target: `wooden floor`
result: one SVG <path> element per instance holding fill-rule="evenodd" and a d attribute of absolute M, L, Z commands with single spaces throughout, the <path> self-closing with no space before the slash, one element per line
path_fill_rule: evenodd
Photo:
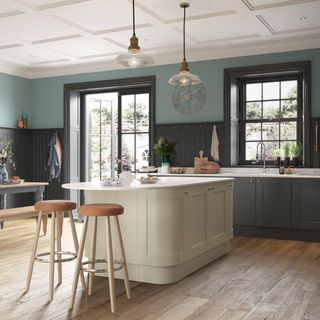
<path fill-rule="evenodd" d="M 74 262 L 64 263 L 63 268 L 63 284 L 55 289 L 54 301 L 47 303 L 48 279 L 48 265 L 36 263 L 30 293 L 23 295 L 29 257 L 35 226 L 34 219 L 20 221 L 8 222 L 5 229 L 0 231 L 0 320 L 49 319 L 75 319 L 82 320 L 115 319 L 138 320 L 142 319 L 173 320 L 187 319 L 228 320 L 249 319 L 264 320 L 275 319 L 284 320 L 293 319 L 320 320 L 320 243 L 237 237 L 233 240 L 231 253 L 179 282 L 171 285 L 154 285 L 139 283 L 132 283 L 132 299 L 127 301 L 124 291 L 124 287 L 121 280 L 116 281 L 117 293 L 117 314 L 111 314 L 106 279 L 96 276 L 93 296 L 87 297 L 78 290 L 75 307 L 72 313 L 68 313 L 68 308 Z M 65 221 L 64 232 L 64 248 L 72 249 L 71 233 L 67 221 Z M 49 246 L 48 237 L 41 237 L 40 250 L 46 250 Z M 78 229 L 83 225 L 77 224 Z"/>

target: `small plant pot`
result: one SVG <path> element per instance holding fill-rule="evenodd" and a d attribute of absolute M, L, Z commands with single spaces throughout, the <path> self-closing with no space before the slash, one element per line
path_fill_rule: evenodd
<path fill-rule="evenodd" d="M 295 167 L 299 166 L 299 157 L 293 157 L 292 160 L 292 165 Z"/>
<path fill-rule="evenodd" d="M 281 158 L 280 157 L 276 157 L 274 161 L 275 166 L 279 167 L 280 166 Z"/>
<path fill-rule="evenodd" d="M 289 157 L 285 157 L 284 160 L 284 165 L 285 167 L 289 167 L 290 163 L 290 158 Z"/>

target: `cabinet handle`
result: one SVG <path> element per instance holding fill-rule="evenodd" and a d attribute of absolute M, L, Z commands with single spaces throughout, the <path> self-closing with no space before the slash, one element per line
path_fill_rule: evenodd
<path fill-rule="evenodd" d="M 254 179 L 250 179 L 250 182 L 253 183 L 254 181 Z"/>
<path fill-rule="evenodd" d="M 184 194 L 190 194 L 190 191 L 184 191 Z"/>
<path fill-rule="evenodd" d="M 216 190 L 216 188 L 214 187 L 208 187 L 207 189 L 210 191 Z"/>
<path fill-rule="evenodd" d="M 260 183 L 263 181 L 259 179 L 258 178 L 257 182 Z"/>

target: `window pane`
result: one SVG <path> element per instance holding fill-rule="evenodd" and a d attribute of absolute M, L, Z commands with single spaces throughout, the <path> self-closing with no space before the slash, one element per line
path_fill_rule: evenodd
<path fill-rule="evenodd" d="M 263 123 L 262 124 L 262 132 L 263 140 L 279 140 L 279 123 L 277 122 L 265 122 Z"/>
<path fill-rule="evenodd" d="M 101 134 L 110 135 L 111 135 L 111 129 L 112 111 L 112 102 L 108 100 L 101 100 Z"/>
<path fill-rule="evenodd" d="M 112 162 L 111 153 L 111 137 L 107 137 L 105 136 L 101 138 L 101 170 L 104 170 L 111 171 L 111 160 Z"/>
<path fill-rule="evenodd" d="M 246 119 L 248 120 L 252 120 L 261 119 L 262 115 L 262 111 L 261 102 L 251 102 L 246 104 Z"/>
<path fill-rule="evenodd" d="M 282 122 L 281 125 L 281 140 L 296 140 L 297 138 L 297 122 L 293 121 L 291 122 Z"/>
<path fill-rule="evenodd" d="M 135 151 L 134 153 L 135 143 L 135 135 L 133 134 L 123 134 L 122 137 L 122 159 L 121 157 L 122 163 L 122 169 L 125 170 L 129 170 L 133 171 L 135 170 L 134 161 Z"/>
<path fill-rule="evenodd" d="M 136 137 L 136 166 L 138 169 L 142 167 L 143 166 L 148 166 L 149 164 L 149 134 L 137 134 Z"/>
<path fill-rule="evenodd" d="M 247 123 L 246 126 L 246 140 L 250 141 L 255 140 L 261 140 L 261 123 Z"/>
<path fill-rule="evenodd" d="M 91 171 L 90 174 L 89 180 L 93 182 L 99 182 L 100 180 L 100 172 L 98 171 Z"/>
<path fill-rule="evenodd" d="M 136 97 L 136 130 L 139 132 L 148 132 L 149 130 L 149 94 L 137 94 Z"/>
<path fill-rule="evenodd" d="M 261 83 L 254 83 L 250 84 L 246 84 L 246 101 L 250 101 L 261 100 Z"/>
<path fill-rule="evenodd" d="M 263 100 L 266 100 L 279 99 L 279 82 L 265 82 L 267 83 L 263 83 Z"/>
<path fill-rule="evenodd" d="M 122 96 L 122 111 L 121 109 L 122 115 L 122 132 L 133 132 L 135 127 L 134 109 L 135 105 L 135 96 L 133 95 L 126 95 Z"/>
<path fill-rule="evenodd" d="M 247 142 L 245 143 L 246 153 L 246 161 L 255 161 L 256 159 L 256 150 L 258 142 Z"/>
<path fill-rule="evenodd" d="M 284 118 L 296 118 L 297 116 L 297 100 L 285 100 L 281 102 L 281 117 Z"/>
<path fill-rule="evenodd" d="M 275 159 L 274 152 L 277 149 L 279 149 L 279 142 L 264 142 L 266 150 L 266 160 L 273 160 Z"/>
<path fill-rule="evenodd" d="M 100 134 L 100 103 L 98 100 L 90 99 L 88 101 L 89 122 L 89 133 L 92 134 Z"/>
<path fill-rule="evenodd" d="M 282 81 L 281 84 L 281 99 L 284 99 L 297 98 L 297 80 L 293 80 L 291 81 Z"/>
<path fill-rule="evenodd" d="M 280 110 L 279 107 L 279 101 L 271 101 L 267 102 L 263 102 L 263 119 L 278 119 L 279 117 Z"/>

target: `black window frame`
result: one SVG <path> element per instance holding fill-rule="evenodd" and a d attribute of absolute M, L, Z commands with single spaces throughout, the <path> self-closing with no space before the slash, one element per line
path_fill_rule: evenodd
<path fill-rule="evenodd" d="M 253 160 L 246 160 L 246 151 L 245 144 L 247 140 L 245 139 L 246 135 L 246 123 L 265 123 L 270 122 L 272 123 L 277 122 L 282 123 L 296 121 L 297 125 L 297 135 L 296 140 L 281 140 L 281 130 L 279 130 L 279 140 L 273 140 L 279 142 L 292 141 L 303 144 L 303 126 L 302 122 L 303 118 L 302 86 L 303 80 L 301 74 L 285 74 L 287 75 L 257 76 L 259 77 L 241 78 L 239 80 L 239 165 L 249 165 L 253 164 Z M 246 84 L 255 83 L 261 83 L 276 82 L 289 81 L 292 80 L 297 80 L 297 118 L 286 118 L 270 119 L 262 118 L 258 120 L 247 120 L 246 117 Z M 251 140 L 254 142 L 269 142 L 272 140 L 263 140 L 261 137 L 261 140 Z M 266 163 L 270 165 L 270 164 L 274 164 L 274 160 L 267 160 Z M 272 99 L 272 101 L 277 100 L 282 101 L 280 94 L 278 99 Z M 261 150 L 262 146 L 260 146 L 259 154 L 261 154 Z M 262 99 L 261 96 L 261 101 L 268 101 Z M 281 128 L 281 125 L 278 127 Z"/>
<path fill-rule="evenodd" d="M 293 62 L 272 64 L 268 64 L 224 69 L 224 131 L 226 147 L 224 152 L 227 166 L 240 166 L 240 152 L 239 133 L 235 137 L 235 126 L 239 125 L 237 122 L 236 113 L 239 112 L 240 90 L 240 83 L 241 79 L 247 79 L 261 77 L 266 77 L 290 75 L 300 75 L 302 79 L 301 99 L 303 108 L 302 115 L 302 132 L 303 154 L 303 167 L 311 167 L 311 158 L 310 129 L 311 99 L 311 61 L 297 61 Z M 250 166 L 257 166 L 251 163 Z"/>

